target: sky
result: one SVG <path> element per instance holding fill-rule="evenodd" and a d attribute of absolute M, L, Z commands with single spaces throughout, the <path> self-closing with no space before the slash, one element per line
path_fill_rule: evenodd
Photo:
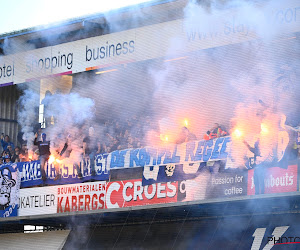
<path fill-rule="evenodd" d="M 0 34 L 11 32 L 41 25 L 45 25 L 57 22 L 91 14 L 104 12 L 144 2 L 148 2 L 151 0 L 87 0 L 83 1 L 65 0 L 53 0 L 49 1 L 43 0 L 0 0 L 1 5 L 0 12 Z"/>

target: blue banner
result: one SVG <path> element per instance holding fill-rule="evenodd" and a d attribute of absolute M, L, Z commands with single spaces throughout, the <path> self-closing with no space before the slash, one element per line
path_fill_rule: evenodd
<path fill-rule="evenodd" d="M 0 166 L 0 216 L 2 217 L 6 217 L 17 216 L 18 214 L 19 191 L 20 189 L 20 176 L 17 164 L 5 164 Z"/>
<path fill-rule="evenodd" d="M 43 185 L 52 185 L 71 184 L 84 182 L 89 181 L 101 181 L 109 179 L 109 170 L 107 169 L 105 164 L 108 154 L 104 154 L 102 155 L 97 155 L 95 158 L 95 173 L 96 174 L 92 175 L 92 170 L 90 164 L 90 160 L 86 159 L 78 164 L 68 165 L 60 165 L 56 166 L 53 164 L 46 164 L 45 167 L 46 177 L 47 177 L 45 181 L 42 180 L 42 174 L 41 170 L 40 161 L 24 162 L 18 163 L 18 167 L 21 173 L 21 188 Z M 59 174 L 61 175 L 59 179 L 55 180 L 56 175 L 57 175 L 55 167 L 59 167 Z"/>

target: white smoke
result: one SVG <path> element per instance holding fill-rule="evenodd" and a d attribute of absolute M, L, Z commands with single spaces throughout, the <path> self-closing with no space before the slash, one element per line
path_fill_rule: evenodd
<path fill-rule="evenodd" d="M 144 145 L 156 144 L 160 134 L 168 134 L 171 141 L 175 141 L 185 119 L 189 122 L 188 128 L 200 139 L 216 123 L 222 124 L 229 130 L 234 128 L 233 123 L 239 120 L 243 119 L 254 126 L 256 114 L 263 107 L 260 101 L 269 108 L 269 113 L 277 114 L 280 118 L 282 113 L 286 115 L 288 119 L 300 108 L 295 100 L 299 99 L 300 90 L 296 80 L 299 75 L 299 61 L 297 56 L 289 56 L 300 50 L 295 40 L 283 41 L 277 41 L 277 36 L 282 33 L 282 26 L 276 28 L 265 13 L 272 13 L 271 9 L 276 9 L 277 2 L 272 5 L 270 1 L 264 5 L 255 5 L 240 1 L 204 1 L 204 5 L 200 5 L 195 2 L 188 3 L 184 11 L 185 17 L 184 28 L 186 33 L 196 31 L 206 35 L 207 43 L 212 43 L 217 39 L 216 34 L 224 33 L 220 39 L 230 39 L 230 36 L 225 37 L 223 28 L 227 32 L 240 32 L 240 37 L 247 38 L 244 43 L 228 45 L 189 53 L 183 55 L 179 53 L 187 46 L 188 42 L 178 38 L 175 33 L 165 57 L 161 59 L 112 67 L 114 72 L 96 75 L 94 71 L 73 75 L 73 83 L 72 94 L 55 94 L 49 99 L 52 103 L 46 112 L 54 118 L 54 125 L 47 128 L 48 137 L 54 144 L 53 149 L 61 148 L 67 139 L 77 146 L 79 153 L 82 142 L 81 135 L 86 133 L 87 127 L 91 126 L 95 127 L 97 136 L 103 141 L 107 140 L 104 123 L 108 120 L 117 120 L 125 123 L 129 118 L 139 116 L 140 124 L 132 124 L 130 130 L 135 131 L 140 129 L 141 123 L 146 133 Z M 164 61 L 171 56 L 180 59 L 171 61 Z M 115 138 L 114 131 L 110 129 L 109 134 Z M 122 25 L 114 30 L 127 28 Z M 225 18 L 234 18 L 234 22 Z M 256 120 L 259 125 L 262 120 Z M 137 19 L 141 19 L 139 13 Z M 235 14 L 226 15 L 231 12 Z M 70 137 L 66 138 L 69 133 Z"/>
<path fill-rule="evenodd" d="M 35 130 L 34 132 L 34 127 L 36 124 L 36 112 L 39 106 L 39 95 L 35 92 L 29 89 L 25 89 L 23 94 L 19 100 L 19 102 L 18 123 L 21 124 L 21 131 L 23 134 L 23 140 L 27 141 L 27 146 L 29 150 L 32 150 L 33 146 L 34 136 Z"/>

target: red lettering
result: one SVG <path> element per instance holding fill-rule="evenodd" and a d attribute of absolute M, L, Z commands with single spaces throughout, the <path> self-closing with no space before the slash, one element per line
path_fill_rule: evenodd
<path fill-rule="evenodd" d="M 68 197 L 66 197 L 66 201 L 65 208 L 64 212 L 70 212 L 70 206 Z"/>
<path fill-rule="evenodd" d="M 78 211 L 82 211 L 84 210 L 80 207 L 83 206 L 83 200 L 82 202 L 83 196 L 84 195 L 79 195 L 79 202 L 78 207 Z"/>
<path fill-rule="evenodd" d="M 62 213 L 63 212 L 62 205 L 63 197 L 58 197 L 57 206 L 57 213 Z"/>
<path fill-rule="evenodd" d="M 97 199 L 97 197 L 98 199 L 97 194 L 93 194 L 92 199 L 92 210 L 96 210 L 98 206 L 98 202 Z"/>
<path fill-rule="evenodd" d="M 104 207 L 104 195 L 105 197 L 104 193 L 101 193 L 99 196 L 99 208 L 97 209 L 103 209 Z"/>
<path fill-rule="evenodd" d="M 77 211 L 77 196 L 72 196 L 72 211 Z"/>
<path fill-rule="evenodd" d="M 60 193 L 60 188 L 58 188 L 58 196 Z"/>
<path fill-rule="evenodd" d="M 87 192 L 89 192 L 90 187 L 91 186 L 87 185 Z"/>
<path fill-rule="evenodd" d="M 90 210 L 90 195 L 86 194 L 88 195 L 85 195 L 85 208 L 86 212 L 88 210 Z"/>

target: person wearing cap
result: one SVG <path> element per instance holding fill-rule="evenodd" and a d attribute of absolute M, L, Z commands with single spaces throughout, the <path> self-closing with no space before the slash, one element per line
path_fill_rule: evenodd
<path fill-rule="evenodd" d="M 44 133 L 41 134 L 41 141 L 37 141 L 38 136 L 37 132 L 35 135 L 34 144 L 38 146 L 40 157 L 40 163 L 42 178 L 43 181 L 45 181 L 47 177 L 46 176 L 45 168 L 45 164 L 48 160 L 50 155 L 50 141 L 47 141 L 46 138 L 46 134 Z"/>
<path fill-rule="evenodd" d="M 7 164 L 11 163 L 11 158 L 9 154 L 7 154 L 3 157 L 4 161 L 4 164 Z"/>

